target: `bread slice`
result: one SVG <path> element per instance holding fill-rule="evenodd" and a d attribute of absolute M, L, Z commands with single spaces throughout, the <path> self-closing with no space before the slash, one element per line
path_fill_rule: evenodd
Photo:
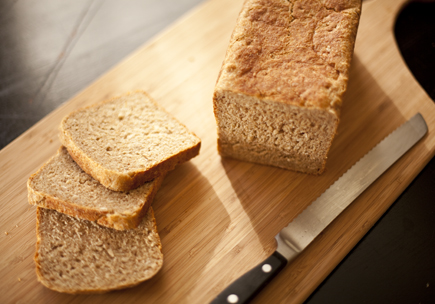
<path fill-rule="evenodd" d="M 163 262 L 163 256 L 160 241 L 152 208 L 148 212 L 137 229 L 121 231 L 99 226 L 93 222 L 79 219 L 48 209 L 37 207 L 37 238 L 35 260 L 38 279 L 45 286 L 56 291 L 68 293 L 101 293 L 116 289 L 131 287 L 151 278 L 161 269 Z"/>
<path fill-rule="evenodd" d="M 60 129 L 60 140 L 80 167 L 106 187 L 116 191 L 128 191 L 173 169 L 177 164 L 187 161 L 199 153 L 201 141 L 191 132 L 150 98 L 145 92 L 141 91 L 120 96 L 102 103 L 73 112 L 63 119 Z"/>
<path fill-rule="evenodd" d="M 82 170 L 72 159 L 65 148 L 61 147 L 56 155 L 51 158 L 48 162 L 28 179 L 28 197 L 29 203 L 41 207 L 52 209 L 76 217 L 96 222 L 101 225 L 120 230 L 136 228 L 147 211 L 155 195 L 163 180 L 163 175 L 129 192 L 119 192 L 107 189 Z"/>
<path fill-rule="evenodd" d="M 258 163 L 314 174 L 322 173 L 325 167 L 327 156 L 338 126 L 343 94 L 346 90 L 349 70 L 360 16 L 361 0 L 304 1 L 300 0 L 246 0 L 243 7 L 232 35 L 214 92 L 214 109 L 218 130 L 218 149 L 221 155 Z"/>

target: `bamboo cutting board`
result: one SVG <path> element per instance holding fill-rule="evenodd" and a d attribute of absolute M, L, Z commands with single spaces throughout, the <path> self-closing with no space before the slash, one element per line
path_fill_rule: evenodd
<path fill-rule="evenodd" d="M 255 299 L 254 303 L 299 303 L 305 300 L 382 215 L 435 154 L 435 105 L 414 79 L 400 56 L 393 35 L 394 20 L 404 1 L 390 0 L 365 1 L 338 134 L 330 151 L 326 172 L 320 176 L 313 176 L 222 158 L 216 152 L 216 130 L 212 107 L 212 93 L 231 33 L 243 0 L 209 0 L 130 56 L 75 97 L 46 117 L 0 152 L 0 224 L 1 228 L 0 263 L 0 302 L 45 303 L 116 303 L 131 302 L 152 303 L 207 303 L 232 281 L 272 253 L 275 248 L 274 236 L 329 186 L 380 140 L 417 112 L 422 113 L 429 127 L 429 134 L 364 193 Z M 101 295 L 67 295 L 52 291 L 37 283 L 33 260 L 35 245 L 35 207 L 27 204 L 26 179 L 54 154 L 60 145 L 57 135 L 59 124 L 63 116 L 76 109 L 135 89 L 143 89 L 201 138 L 201 155 L 169 172 L 153 203 L 165 258 L 163 269 L 152 279 L 133 288 Z"/>

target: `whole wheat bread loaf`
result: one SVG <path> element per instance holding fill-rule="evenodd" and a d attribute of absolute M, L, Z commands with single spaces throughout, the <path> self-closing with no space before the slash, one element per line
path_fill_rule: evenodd
<path fill-rule="evenodd" d="M 40 282 L 47 287 L 60 292 L 71 293 L 100 293 L 133 286 L 153 277 L 162 267 L 163 259 L 160 241 L 152 208 L 151 207 L 137 229 L 120 231 L 100 226 L 92 222 L 75 218 L 53 210 L 37 207 L 37 241 L 35 259 L 37 276 Z"/>
<path fill-rule="evenodd" d="M 338 126 L 343 94 L 347 88 L 348 73 L 358 26 L 361 6 L 361 0 L 246 0 L 243 7 L 232 35 L 214 92 L 214 109 L 218 130 L 218 149 L 221 155 L 239 159 L 308 173 L 319 174 L 324 170 L 327 155 Z"/>
<path fill-rule="evenodd" d="M 157 104 L 144 92 L 139 91 L 114 98 L 108 101 L 73 112 L 63 119 L 60 129 L 60 140 L 80 167 L 106 187 L 116 191 L 128 191 L 173 169 L 177 164 L 187 161 L 198 154 L 201 142 L 199 138 Z"/>
<path fill-rule="evenodd" d="M 121 230 L 130 229 L 137 227 L 147 212 L 155 195 L 165 176 L 161 176 L 133 190 L 126 192 L 118 192 L 106 188 L 82 170 L 73 160 L 65 148 L 61 147 L 56 155 L 52 158 L 34 174 L 28 179 L 28 197 L 29 203 L 41 207 L 52 209 L 76 217 L 96 222 L 101 225 Z"/>

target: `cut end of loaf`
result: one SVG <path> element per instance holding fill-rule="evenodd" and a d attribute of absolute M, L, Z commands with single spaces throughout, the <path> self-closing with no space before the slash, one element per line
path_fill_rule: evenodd
<path fill-rule="evenodd" d="M 127 191 L 135 188 L 175 168 L 177 164 L 187 161 L 199 154 L 201 142 L 194 134 L 157 104 L 144 92 L 139 91 L 114 98 L 108 101 L 76 111 L 64 118 L 61 124 L 60 139 L 70 154 L 82 169 L 106 187 L 116 191 Z"/>
<path fill-rule="evenodd" d="M 315 108 L 311 109 L 302 109 L 298 107 L 275 102 L 268 100 L 263 100 L 227 91 L 216 91 L 215 96 L 215 111 L 218 124 L 218 150 L 222 156 L 293 170 L 306 173 L 319 174 L 323 172 L 328 152 L 338 125 L 337 115 L 333 112 L 326 112 Z"/>
<path fill-rule="evenodd" d="M 131 287 L 151 278 L 159 271 L 163 263 L 163 257 L 160 240 L 157 230 L 153 211 L 151 207 L 137 229 L 122 231 L 102 227 L 92 222 L 75 218 L 49 209 L 37 208 L 37 247 L 35 258 L 38 279 L 45 286 L 56 291 L 68 293 L 101 293 L 123 288 Z"/>

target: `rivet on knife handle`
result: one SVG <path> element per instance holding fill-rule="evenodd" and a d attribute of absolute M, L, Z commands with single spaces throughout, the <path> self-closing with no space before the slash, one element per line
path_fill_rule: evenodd
<path fill-rule="evenodd" d="M 232 304 L 237 303 L 237 304 L 249 302 L 256 295 L 284 268 L 287 263 L 287 259 L 279 253 L 275 251 L 271 256 L 236 280 L 217 296 L 211 303 L 214 304 Z"/>
<path fill-rule="evenodd" d="M 267 285 L 284 267 L 287 263 L 291 261 L 303 250 L 353 201 L 394 163 L 421 139 L 427 132 L 427 126 L 421 114 L 419 112 L 379 143 L 375 147 L 356 163 L 352 167 L 288 225 L 281 230 L 276 237 L 278 247 L 273 255 L 235 281 L 213 300 L 211 304 L 226 303 L 247 303 Z"/>

